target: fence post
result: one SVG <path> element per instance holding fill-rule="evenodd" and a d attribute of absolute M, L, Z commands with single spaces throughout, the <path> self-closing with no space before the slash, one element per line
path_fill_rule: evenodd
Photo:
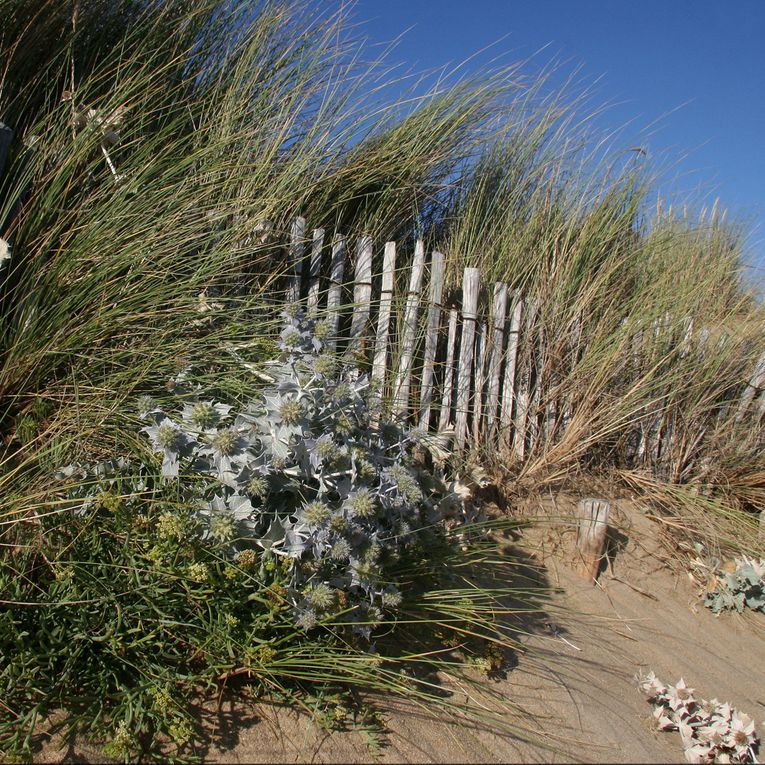
<path fill-rule="evenodd" d="M 491 438 L 495 430 L 497 410 L 499 399 L 501 365 L 503 354 L 505 325 L 508 291 L 507 285 L 497 281 L 494 286 L 492 313 L 491 353 L 489 363 L 489 379 L 487 397 L 487 432 Z"/>
<path fill-rule="evenodd" d="M 346 252 L 345 238 L 340 234 L 335 234 L 332 247 L 332 257 L 330 275 L 330 284 L 327 299 L 327 319 L 329 327 L 327 346 L 332 349 L 336 348 L 339 319 L 339 311 L 342 289 Z"/>
<path fill-rule="evenodd" d="M 301 283 L 305 245 L 304 241 L 305 233 L 305 219 L 301 217 L 296 217 L 291 228 L 291 241 L 289 251 L 290 268 L 292 272 L 288 288 L 288 304 L 296 304 L 300 299 Z"/>
<path fill-rule="evenodd" d="M 488 349 L 488 337 L 487 324 L 483 321 L 478 328 L 478 336 L 475 363 L 475 384 L 473 400 L 473 439 L 477 448 L 479 444 L 481 426 L 481 422 L 483 414 L 483 388 L 486 380 L 485 367 Z"/>
<path fill-rule="evenodd" d="M 534 299 L 529 306 L 526 316 L 524 336 L 527 342 L 526 355 L 518 384 L 517 397 L 517 406 L 513 444 L 514 451 L 519 460 L 523 460 L 525 453 L 525 447 L 527 420 L 531 403 L 531 374 L 534 361 L 531 356 L 533 352 L 532 331 L 539 305 L 538 300 Z"/>
<path fill-rule="evenodd" d="M 480 275 L 478 269 L 466 267 L 464 271 L 463 284 L 463 321 L 458 369 L 457 402 L 455 421 L 455 436 L 457 448 L 464 448 L 467 432 L 467 422 L 469 411 L 469 401 L 475 338 Z"/>
<path fill-rule="evenodd" d="M 751 377 L 741 397 L 740 403 L 735 418 L 735 422 L 740 423 L 745 415 L 758 390 L 762 389 L 765 382 L 765 353 L 763 353 L 758 360 Z"/>
<path fill-rule="evenodd" d="M 350 341 L 348 347 L 349 353 L 362 353 L 364 348 L 364 340 L 370 313 L 372 282 L 372 239 L 367 236 L 358 238 L 355 274 L 354 297 L 354 306 L 351 322 Z"/>
<path fill-rule="evenodd" d="M 378 381 L 380 388 L 377 401 L 382 401 L 382 389 L 384 384 L 387 365 L 388 345 L 392 299 L 395 275 L 396 243 L 391 241 L 386 243 L 384 251 L 382 280 L 374 356 L 371 375 L 372 379 Z M 377 411 L 373 412 L 373 418 L 379 422 L 379 405 Z"/>
<path fill-rule="evenodd" d="M 605 544 L 610 505 L 607 501 L 598 499 L 583 499 L 578 503 L 579 519 L 577 542 L 578 559 L 577 564 L 581 573 L 594 584 L 596 582 L 599 569 L 605 550 Z"/>
<path fill-rule="evenodd" d="M 309 271 L 308 307 L 309 312 L 314 312 L 318 308 L 322 252 L 325 231 L 321 227 L 313 230 L 312 243 Z"/>
<path fill-rule="evenodd" d="M 514 298 L 514 305 L 508 335 L 508 341 L 501 406 L 500 423 L 504 441 L 506 445 L 510 445 L 510 427 L 513 420 L 513 410 L 515 395 L 515 384 L 519 336 L 524 302 L 519 292 L 515 290 L 513 294 Z"/>
<path fill-rule="evenodd" d="M 403 323 L 403 327 L 399 363 L 394 390 L 394 413 L 400 417 L 406 417 L 408 410 L 413 356 L 417 327 L 418 307 L 424 268 L 424 245 L 421 239 L 416 242 Z"/>
<path fill-rule="evenodd" d="M 451 412 L 452 397 L 454 373 L 454 366 L 458 312 L 456 308 L 450 308 L 449 319 L 447 345 L 447 350 L 441 406 L 438 429 L 441 433 L 449 427 Z"/>
<path fill-rule="evenodd" d="M 429 424 L 432 398 L 433 376 L 441 313 L 441 305 L 443 289 L 445 257 L 442 253 L 435 251 L 432 254 L 430 277 L 429 311 L 425 342 L 420 403 L 421 412 L 420 419 L 420 427 L 427 431 Z"/>

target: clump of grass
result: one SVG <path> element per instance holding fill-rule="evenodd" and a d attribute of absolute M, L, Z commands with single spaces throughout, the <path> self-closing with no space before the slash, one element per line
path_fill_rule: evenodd
<path fill-rule="evenodd" d="M 755 553 L 749 512 L 765 500 L 760 399 L 742 414 L 737 402 L 763 346 L 762 311 L 741 285 L 742 233 L 717 213 L 697 223 L 669 211 L 647 212 L 650 173 L 638 150 L 596 161 L 602 147 L 578 127 L 578 104 L 545 94 L 543 81 L 521 90 L 516 67 L 421 95 L 415 109 L 381 103 L 370 120 L 366 110 L 381 70 L 363 65 L 346 32 L 344 14 L 326 14 L 312 5 L 266 2 L 256 10 L 222 1 L 150 2 L 83 0 L 70 10 L 53 1 L 0 0 L 5 35 L 0 42 L 0 117 L 15 133 L 0 185 L 0 237 L 11 246 L 0 271 L 0 505 L 1 573 L 9 594 L 1 615 L 7 656 L 6 744 L 23 749 L 38 717 L 57 705 L 71 709 L 73 724 L 92 716 L 97 729 L 115 732 L 116 756 L 133 755 L 138 735 L 164 730 L 181 747 L 192 736 L 186 700 L 235 677 L 248 677 L 255 688 L 305 704 L 306 685 L 377 687 L 430 704 L 427 684 L 407 681 L 398 666 L 412 660 L 454 672 L 461 662 L 424 639 L 434 623 L 446 625 L 448 641 L 479 638 L 510 646 L 493 617 L 504 614 L 501 589 L 474 589 L 469 568 L 487 549 L 446 544 L 401 561 L 399 575 L 431 587 L 404 605 L 398 634 L 425 641 L 417 649 L 388 646 L 388 662 L 338 643 L 329 631 L 297 638 L 283 606 L 278 565 L 262 574 L 237 565 L 198 539 L 170 542 L 176 531 L 160 504 L 184 512 L 185 497 L 165 497 L 137 511 L 122 491 L 103 494 L 87 514 L 72 519 L 64 496 L 51 496 L 50 474 L 63 464 L 141 452 L 129 413 L 138 394 L 152 392 L 163 406 L 189 366 L 211 397 L 241 404 L 256 393 L 230 349 L 246 347 L 255 360 L 275 354 L 273 290 L 286 265 L 282 245 L 297 212 L 312 224 L 401 241 L 428 226 L 429 243 L 448 253 L 452 285 L 464 265 L 480 266 L 486 280 L 503 279 L 540 304 L 539 322 L 519 361 L 540 390 L 530 417 L 540 433 L 552 412 L 551 438 L 529 438 L 522 461 L 507 437 L 499 465 L 519 483 L 556 481 L 576 470 L 616 469 L 682 520 L 687 530 Z M 270 654 L 251 635 L 268 634 Z"/>

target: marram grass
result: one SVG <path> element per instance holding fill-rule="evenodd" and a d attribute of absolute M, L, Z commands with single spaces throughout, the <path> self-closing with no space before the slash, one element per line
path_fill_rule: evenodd
<path fill-rule="evenodd" d="M 190 367 L 210 397 L 241 407 L 259 388 L 232 348 L 256 365 L 276 355 L 275 289 L 286 267 L 283 245 L 295 214 L 304 214 L 310 226 L 408 243 L 417 234 L 448 255 L 448 285 L 455 288 L 464 265 L 480 267 L 486 281 L 501 280 L 541 303 L 540 372 L 551 400 L 568 402 L 573 415 L 563 438 L 516 461 L 512 449 L 481 457 L 518 485 L 554 483 L 580 471 L 620 470 L 624 482 L 653 498 L 682 533 L 755 553 L 758 545 L 753 513 L 765 502 L 759 400 L 743 418 L 737 404 L 765 343 L 762 310 L 742 280 L 743 231 L 716 209 L 695 220 L 662 207 L 649 209 L 653 173 L 643 150 L 604 152 L 600 139 L 585 132 L 584 101 L 525 79 L 514 65 L 389 104 L 381 95 L 393 74 L 353 42 L 346 17 L 309 4 L 265 2 L 253 9 L 244 4 L 215 1 L 0 0 L 0 120 L 15 132 L 0 182 L 0 236 L 9 248 L 0 265 L 0 572 L 3 580 L 0 639 L 7 662 L 1 711 L 5 747 L 28 752 L 35 723 L 53 708 L 68 708 L 73 725 L 93 718 L 96 730 L 114 733 L 113 757 L 132 757 L 160 729 L 181 747 L 196 735 L 187 702 L 197 694 L 244 677 L 259 692 L 316 710 L 342 688 L 374 688 L 432 704 L 427 682 L 407 680 L 400 670 L 407 662 L 460 673 L 466 655 L 496 644 L 509 648 L 514 634 L 503 586 L 476 587 L 470 564 L 489 560 L 497 573 L 510 564 L 488 551 L 446 545 L 447 557 L 415 556 L 400 573 L 433 585 L 403 605 L 384 660 L 321 629 L 307 638 L 272 586 L 282 574 L 276 565 L 264 580 L 194 540 L 154 552 L 117 492 L 73 520 L 68 497 L 50 484 L 57 468 L 147 451 L 133 408 L 140 394 L 151 394 L 167 407 L 177 375 Z M 674 432 L 670 451 L 636 457 L 635 437 L 653 438 L 657 412 L 666 412 L 658 433 Z M 684 340 L 690 322 L 694 329 L 692 353 Z M 181 512 L 187 504 L 181 496 L 168 504 Z M 151 505 L 152 524 L 164 514 Z M 437 583 L 449 571 L 459 580 Z"/>

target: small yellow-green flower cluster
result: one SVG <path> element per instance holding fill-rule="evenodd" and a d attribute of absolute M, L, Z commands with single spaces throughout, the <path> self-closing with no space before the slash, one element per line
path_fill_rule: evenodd
<path fill-rule="evenodd" d="M 196 562 L 189 565 L 187 571 L 189 577 L 193 582 L 202 583 L 208 580 L 209 576 L 209 570 L 206 564 L 200 562 Z"/>
<path fill-rule="evenodd" d="M 183 746 L 189 742 L 193 735 L 193 728 L 187 720 L 177 720 L 170 725 L 168 729 L 169 734 L 175 743 L 179 746 Z"/>
<path fill-rule="evenodd" d="M 210 533 L 217 541 L 223 544 L 229 544 L 236 538 L 236 521 L 232 516 L 226 513 L 218 513 L 213 516 L 210 523 Z"/>
<path fill-rule="evenodd" d="M 179 515 L 170 512 L 166 512 L 161 514 L 157 521 L 157 534 L 160 539 L 167 540 L 180 540 L 184 537 L 185 529 L 185 525 L 183 520 Z"/>

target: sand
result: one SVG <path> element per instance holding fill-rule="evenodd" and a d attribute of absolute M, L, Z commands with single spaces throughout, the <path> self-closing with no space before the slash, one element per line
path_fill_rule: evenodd
<path fill-rule="evenodd" d="M 295 711 L 226 703 L 218 718 L 215 744 L 197 753 L 207 762 L 233 763 L 294 762 L 413 763 L 502 762 L 685 762 L 679 733 L 655 731 L 650 705 L 635 683 L 635 673 L 653 670 L 667 684 L 683 678 L 703 699 L 715 697 L 754 717 L 761 736 L 765 733 L 765 614 L 712 614 L 702 606 L 697 589 L 682 569 L 661 563 L 660 529 L 631 502 L 614 502 L 613 517 L 620 526 L 618 549 L 595 587 L 581 578 L 571 566 L 571 537 L 564 516 L 573 512 L 576 498 L 559 495 L 551 501 L 540 502 L 538 510 L 559 516 L 550 528 L 529 531 L 506 552 L 530 564 L 518 573 L 530 575 L 541 597 L 547 598 L 545 612 L 525 624 L 524 651 L 517 655 L 502 679 L 485 681 L 503 694 L 507 721 L 530 733 L 531 742 L 493 733 L 461 720 L 449 720 L 412 705 L 378 700 L 389 733 L 379 748 L 360 732 L 326 732 Z M 41 762 L 98 762 L 104 759 L 94 748 L 50 739 L 34 760 Z M 561 590 L 548 597 L 550 586 Z"/>

